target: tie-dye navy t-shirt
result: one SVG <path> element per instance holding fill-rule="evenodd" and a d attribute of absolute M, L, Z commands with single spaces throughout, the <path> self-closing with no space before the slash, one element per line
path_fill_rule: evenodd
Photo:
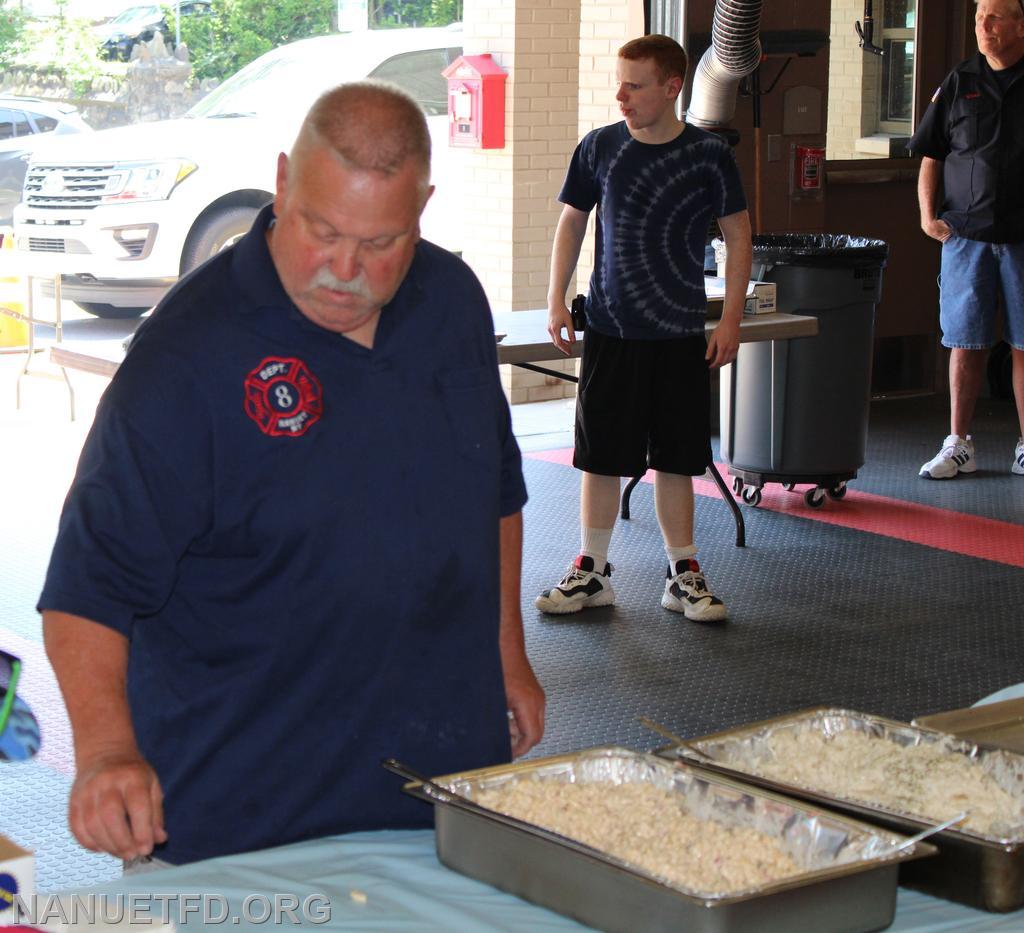
<path fill-rule="evenodd" d="M 703 333 L 706 309 L 703 275 L 706 235 L 711 221 L 747 208 L 737 166 L 728 144 L 713 134 L 688 124 L 677 138 L 665 144 L 640 143 L 631 136 L 624 121 L 589 132 L 577 146 L 558 200 L 586 213 L 597 207 L 595 263 L 587 301 L 588 325 L 606 336 L 634 339 L 667 339 Z"/>

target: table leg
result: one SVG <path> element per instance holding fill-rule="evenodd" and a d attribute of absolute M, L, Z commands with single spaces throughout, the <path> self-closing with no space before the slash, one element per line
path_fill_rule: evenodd
<path fill-rule="evenodd" d="M 629 503 L 631 494 L 634 489 L 641 480 L 642 476 L 636 476 L 631 478 L 629 482 L 623 490 L 621 500 L 621 518 L 629 521 L 630 517 Z"/>
<path fill-rule="evenodd" d="M 745 524 L 743 515 L 731 492 L 727 486 L 716 465 L 712 462 L 708 467 L 707 472 L 711 477 L 721 494 L 722 498 L 726 503 L 733 513 L 736 530 L 736 547 L 745 547 Z"/>
<path fill-rule="evenodd" d="M 714 463 L 711 463 L 707 470 L 721 493 L 723 499 L 732 511 L 736 528 L 736 547 L 745 547 L 745 525 L 742 513 Z M 642 476 L 632 477 L 622 492 L 620 512 L 621 518 L 628 521 L 630 517 L 629 500 L 632 492 L 640 481 Z M 521 368 L 547 375 L 551 375 L 571 382 L 578 383 L 577 377 L 528 363 L 515 363 Z"/>
<path fill-rule="evenodd" d="M 745 547 L 745 522 L 741 511 L 715 465 L 711 463 L 707 470 L 721 493 L 723 499 L 732 512 L 736 528 L 736 547 Z M 629 520 L 630 516 L 629 501 L 632 492 L 642 477 L 632 477 L 622 492 L 620 515 L 622 519 Z"/>

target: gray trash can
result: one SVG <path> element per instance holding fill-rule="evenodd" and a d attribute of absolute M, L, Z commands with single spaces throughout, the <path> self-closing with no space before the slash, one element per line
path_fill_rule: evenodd
<path fill-rule="evenodd" d="M 758 505 L 765 482 L 778 482 L 792 490 L 796 484 L 813 484 L 804 496 L 808 506 L 819 507 L 828 495 L 839 500 L 845 494 L 847 481 L 854 478 L 865 461 L 875 309 L 881 295 L 882 273 L 889 249 L 885 241 L 848 236 L 788 234 L 754 236 L 752 279 L 776 282 L 778 311 L 817 317 L 818 336 L 785 341 L 742 344 L 735 363 L 723 369 L 720 396 L 721 449 L 734 480 L 732 489 L 749 504 Z"/>

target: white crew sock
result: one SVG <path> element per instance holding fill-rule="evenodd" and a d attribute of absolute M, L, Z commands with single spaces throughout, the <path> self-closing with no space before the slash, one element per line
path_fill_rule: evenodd
<path fill-rule="evenodd" d="M 666 545 L 665 550 L 669 563 L 670 573 L 674 576 L 677 572 L 677 562 L 683 560 L 687 560 L 696 556 L 697 552 L 697 548 L 693 543 L 684 547 L 673 547 Z"/>
<path fill-rule="evenodd" d="M 581 527 L 581 555 L 592 557 L 596 572 L 602 573 L 608 561 L 608 554 L 613 528 L 599 529 Z"/>

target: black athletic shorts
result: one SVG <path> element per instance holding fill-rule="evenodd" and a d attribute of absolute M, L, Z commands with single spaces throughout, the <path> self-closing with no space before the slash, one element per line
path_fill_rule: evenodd
<path fill-rule="evenodd" d="M 705 335 L 663 340 L 633 340 L 610 337 L 586 328 L 576 406 L 574 466 L 586 472 L 612 476 L 639 476 L 649 468 L 664 472 L 695 476 L 703 474 L 711 461 L 710 432 L 710 373 L 705 356 L 707 345 Z"/>

